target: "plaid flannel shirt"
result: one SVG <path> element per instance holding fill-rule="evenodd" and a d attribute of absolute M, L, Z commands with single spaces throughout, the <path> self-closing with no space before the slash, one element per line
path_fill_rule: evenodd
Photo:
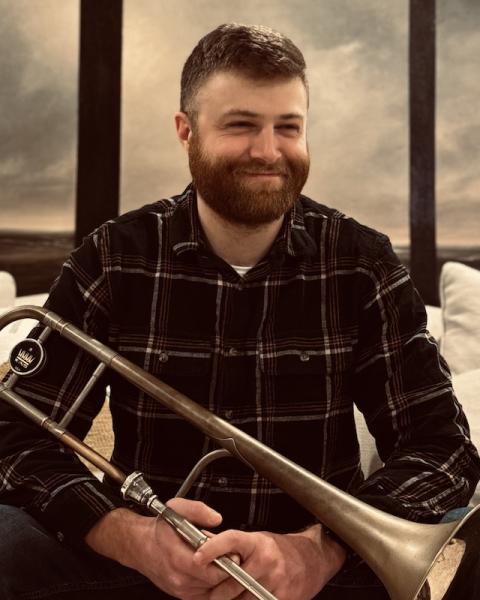
<path fill-rule="evenodd" d="M 194 189 L 190 185 L 182 195 L 135 210 L 101 226 L 69 258 L 51 291 L 47 306 L 205 407 L 336 486 L 384 510 L 413 520 L 436 521 L 448 509 L 468 502 L 479 476 L 479 458 L 469 439 L 465 417 L 453 394 L 448 369 L 427 331 L 425 310 L 405 268 L 399 262 L 386 237 L 302 195 L 286 218 L 282 229 L 269 254 L 243 277 L 207 248 L 199 223 Z M 80 540 L 103 513 L 124 503 L 112 485 L 95 480 L 73 454 L 6 405 L 0 406 L 0 502 L 22 505 L 47 526 L 72 540 Z M 110 384 L 115 440 L 113 463 L 126 472 L 141 470 L 162 499 L 172 497 L 197 458 L 216 447 L 206 436 L 108 370 L 70 424 L 70 431 L 83 437 L 103 402 L 105 385 Z M 298 530 L 315 519 L 286 495 L 238 461 L 227 457 L 213 464 L 199 479 L 190 493 L 223 513 L 225 527 L 284 532 Z M 16 390 L 58 421 L 82 389 L 93 368 L 92 359 L 55 333 L 46 341 L 47 363 L 40 375 L 19 381 Z M 354 402 L 364 414 L 385 466 L 365 481 L 361 471 L 353 411 Z"/>

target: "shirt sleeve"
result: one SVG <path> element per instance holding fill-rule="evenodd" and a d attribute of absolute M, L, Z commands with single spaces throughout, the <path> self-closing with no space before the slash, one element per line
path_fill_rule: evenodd
<path fill-rule="evenodd" d="M 0 400 L 0 502 L 23 507 L 48 528 L 57 533 L 59 538 L 74 542 L 80 541 L 97 520 L 108 511 L 126 504 L 109 487 L 95 478 L 74 453 L 15 409 Z M 110 297 L 107 280 L 100 261 L 101 231 L 97 230 L 75 251 L 64 265 L 59 277 L 52 287 L 46 306 L 93 337 L 105 342 L 108 335 Z M 53 331 L 44 343 L 47 358 L 45 367 L 35 377 L 19 379 L 13 390 L 58 422 L 83 388 L 97 365 L 95 359 Z M 94 418 L 103 404 L 107 380 L 104 376 L 94 387 L 68 426 L 68 430 L 82 439 L 88 431 Z M 31 334 L 35 338 L 43 328 L 37 327 Z"/>
<path fill-rule="evenodd" d="M 407 519 L 428 522 L 438 521 L 444 513 L 452 508 L 467 505 L 480 476 L 480 460 L 470 438 L 467 420 L 454 394 L 447 364 L 439 353 L 437 345 L 426 329 L 426 310 L 407 272 L 395 255 L 388 241 L 385 237 L 379 244 L 378 257 L 368 277 L 369 282 L 362 295 L 359 338 L 357 351 L 354 385 L 358 391 L 356 402 L 365 417 L 369 429 L 375 438 L 384 467 L 372 474 L 355 493 L 359 498 L 383 510 Z"/>

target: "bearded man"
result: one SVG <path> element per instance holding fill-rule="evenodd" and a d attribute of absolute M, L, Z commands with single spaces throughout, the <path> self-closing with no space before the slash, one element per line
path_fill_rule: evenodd
<path fill-rule="evenodd" d="M 191 398 L 334 485 L 383 510 L 415 521 L 436 522 L 450 509 L 467 504 L 480 474 L 479 459 L 469 439 L 467 421 L 454 397 L 445 365 L 427 331 L 424 307 L 386 237 L 300 194 L 310 171 L 307 138 L 308 89 L 303 55 L 288 38 L 267 28 L 224 24 L 202 38 L 186 62 L 181 81 L 181 109 L 175 116 L 177 134 L 188 155 L 193 182 L 181 195 L 135 210 L 101 226 L 71 255 L 49 295 L 48 307 Z M 194 553 L 165 523 L 134 511 L 108 481 L 98 482 L 78 460 L 4 405 L 0 415 L 1 464 L 0 529 L 9 544 L 0 544 L 3 598 L 169 598 L 223 600 L 252 597 L 210 562 L 220 555 L 235 553 L 244 568 L 280 600 L 336 599 L 363 600 L 388 599 L 387 593 L 371 571 L 313 517 L 273 485 L 233 459 L 220 460 L 201 475 L 188 499 L 171 500 L 172 507 L 202 528 L 211 530 L 222 522 L 222 530 Z M 215 445 L 202 434 L 111 373 L 106 373 L 70 424 L 73 434 L 84 436 L 103 401 L 105 384 L 110 384 L 115 443 L 112 461 L 125 472 L 142 471 L 161 499 L 172 498 L 192 464 Z M 49 336 L 46 354 L 54 357 L 37 376 L 18 382 L 17 391 L 59 420 L 84 386 L 93 362 L 57 335 Z M 386 465 L 365 481 L 361 471 L 353 415 L 354 402 L 362 410 Z"/>

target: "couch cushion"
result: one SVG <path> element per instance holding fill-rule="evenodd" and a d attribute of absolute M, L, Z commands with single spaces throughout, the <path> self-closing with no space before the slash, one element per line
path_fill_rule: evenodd
<path fill-rule="evenodd" d="M 0 332 L 0 362 L 7 361 L 11 350 L 15 344 L 25 338 L 37 323 L 35 319 L 22 319 L 13 322 L 4 327 Z M 36 294 L 29 296 L 23 296 L 15 298 L 12 304 L 4 307 L 0 307 L 0 315 L 9 310 L 17 306 L 26 305 L 33 305 L 42 306 L 47 298 L 47 294 Z"/>
<path fill-rule="evenodd" d="M 5 309 L 13 305 L 16 295 L 16 283 L 14 278 L 9 272 L 5 271 L 0 271 L 0 309 Z"/>
<path fill-rule="evenodd" d="M 472 370 L 480 367 L 480 271 L 465 265 L 453 262 L 446 262 L 442 269 L 440 281 L 440 291 L 443 319 L 443 331 L 440 348 L 453 373 L 458 374 Z"/>
<path fill-rule="evenodd" d="M 430 333 L 435 339 L 439 344 L 443 331 L 443 322 L 442 311 L 440 307 L 430 305 L 426 305 L 427 321 L 427 328 Z"/>
<path fill-rule="evenodd" d="M 453 375 L 452 379 L 453 387 L 467 417 L 470 426 L 471 438 L 478 450 L 480 447 L 480 368 L 458 375 Z M 471 504 L 476 505 L 480 503 L 480 483 L 472 499 Z"/>
<path fill-rule="evenodd" d="M 377 452 L 375 440 L 368 430 L 365 420 L 361 412 L 360 412 L 355 405 L 354 412 L 355 422 L 360 449 L 361 467 L 366 478 L 382 466 L 382 462 Z"/>

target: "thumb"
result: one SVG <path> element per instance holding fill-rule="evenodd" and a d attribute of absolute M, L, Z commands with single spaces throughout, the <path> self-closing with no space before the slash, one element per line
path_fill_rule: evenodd
<path fill-rule="evenodd" d="M 204 527 L 217 527 L 222 521 L 222 515 L 204 503 L 203 502 L 190 500 L 183 498 L 173 498 L 166 503 L 167 506 L 175 511 L 180 515 L 199 526 Z"/>

